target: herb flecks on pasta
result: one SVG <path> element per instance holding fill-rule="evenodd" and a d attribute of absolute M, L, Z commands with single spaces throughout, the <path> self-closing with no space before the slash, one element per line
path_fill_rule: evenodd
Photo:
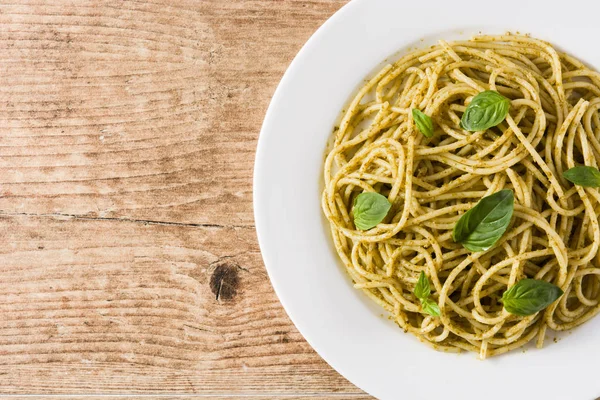
<path fill-rule="evenodd" d="M 569 55 L 561 53 L 548 43 L 525 36 L 479 36 L 471 40 L 441 44 L 410 53 L 382 69 L 360 89 L 343 115 L 324 165 L 325 186 L 321 206 L 329 221 L 335 247 L 355 286 L 389 312 L 400 327 L 436 349 L 454 352 L 464 350 L 478 352 L 481 358 L 497 355 L 535 341 L 542 348 L 547 328 L 561 332 L 586 322 L 600 311 L 600 230 L 598 219 L 600 212 L 600 173 L 597 168 L 600 160 L 600 75 Z M 383 200 L 353 214 L 354 202 L 361 193 L 377 193 L 389 201 L 389 210 Z M 483 204 L 465 217 L 457 228 L 460 219 L 479 204 Z"/>

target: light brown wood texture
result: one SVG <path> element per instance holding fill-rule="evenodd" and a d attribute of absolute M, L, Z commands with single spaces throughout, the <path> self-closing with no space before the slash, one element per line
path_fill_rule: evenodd
<path fill-rule="evenodd" d="M 260 255 L 253 224 L 251 191 L 254 154 L 261 122 L 271 96 L 288 63 L 316 28 L 346 1 L 312 0 L 81 1 L 63 0 L 14 0 L 0 3 L 0 335 L 0 394 L 119 394 L 196 395 L 217 398 L 293 399 L 370 398 L 330 368 L 307 344 L 289 320 L 273 292 Z"/>

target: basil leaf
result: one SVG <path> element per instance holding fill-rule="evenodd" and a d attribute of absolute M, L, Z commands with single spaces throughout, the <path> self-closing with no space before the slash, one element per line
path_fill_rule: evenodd
<path fill-rule="evenodd" d="M 514 208 L 514 197 L 512 191 L 505 189 L 484 198 L 479 201 L 474 207 L 463 214 L 454 227 L 452 235 L 455 242 L 460 243 L 469 250 L 474 252 L 487 250 L 495 244 L 498 239 L 504 234 L 510 222 Z"/>
<path fill-rule="evenodd" d="M 413 119 L 416 125 L 419 130 L 425 137 L 430 138 L 434 135 L 433 121 L 430 117 L 419 110 L 413 108 L 412 113 Z"/>
<path fill-rule="evenodd" d="M 353 212 L 354 216 L 354 222 L 357 229 L 366 230 L 373 228 L 383 220 L 392 206 L 386 197 L 378 193 L 372 192 L 363 192 L 357 196 L 354 202 L 354 208 Z"/>
<path fill-rule="evenodd" d="M 577 185 L 587 187 L 600 187 L 600 171 L 594 167 L 584 166 L 578 166 L 568 170 L 563 173 L 563 177 L 569 181 Z"/>
<path fill-rule="evenodd" d="M 431 293 L 429 280 L 428 279 L 426 275 L 422 270 L 416 284 L 414 291 L 415 296 L 421 300 L 426 299 L 430 296 Z"/>
<path fill-rule="evenodd" d="M 510 313 L 522 316 L 526 316 L 534 314 L 542 310 L 561 297 L 564 293 L 558 286 L 541 280 L 529 279 L 522 279 L 504 293 L 502 297 L 502 301 L 506 310 Z"/>
<path fill-rule="evenodd" d="M 432 316 L 440 316 L 440 309 L 437 303 L 434 301 L 430 299 L 426 299 L 421 301 L 423 311 L 428 314 Z"/>
<path fill-rule="evenodd" d="M 415 287 L 414 292 L 415 296 L 420 300 L 422 306 L 423 312 L 424 312 L 432 316 L 440 316 L 440 310 L 438 305 L 436 302 L 429 298 L 431 293 L 430 284 L 429 280 L 426 275 L 422 270 L 420 274 Z"/>
<path fill-rule="evenodd" d="M 510 100 L 495 91 L 489 90 L 482 92 L 475 96 L 467 107 L 461 119 L 461 127 L 466 130 L 472 132 L 485 130 L 490 128 L 496 126 L 506 118 L 510 105 Z"/>

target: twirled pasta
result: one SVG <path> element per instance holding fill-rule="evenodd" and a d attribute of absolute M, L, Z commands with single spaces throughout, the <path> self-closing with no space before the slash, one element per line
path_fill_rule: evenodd
<path fill-rule="evenodd" d="M 600 75 L 569 55 L 559 52 L 545 42 L 521 35 L 478 36 L 469 41 L 444 43 L 408 55 L 385 67 L 364 85 L 349 105 L 334 133 L 334 142 L 324 163 L 325 186 L 321 206 L 329 221 L 335 247 L 356 288 L 362 289 L 371 299 L 389 311 L 399 326 L 433 347 L 445 351 L 475 350 L 483 358 L 509 351 L 537 338 L 537 346 L 542 347 L 547 327 L 560 332 L 582 324 L 599 312 L 600 286 L 599 224 L 600 200 L 598 189 L 575 186 L 561 177 L 564 171 L 577 165 L 597 166 L 600 155 Z M 452 240 L 452 228 L 462 214 L 484 197 L 503 189 L 512 189 L 515 197 L 514 213 L 508 230 L 490 250 L 472 253 Z M 500 301 L 503 292 L 518 280 L 529 277 L 554 283 L 565 292 L 560 300 L 541 312 L 526 318 L 507 313 Z M 485 90 L 494 90 L 511 100 L 510 112 L 503 123 L 486 131 L 467 132 L 460 128 L 460 117 L 474 95 Z M 393 205 L 385 221 L 367 232 L 354 229 L 351 212 L 354 198 L 365 190 L 384 194 Z M 440 305 L 440 318 L 423 313 L 413 291 L 421 270 L 426 272 L 432 283 L 432 298 Z M 433 118 L 436 128 L 434 136 L 428 140 L 416 128 L 410 114 L 415 107 Z"/>

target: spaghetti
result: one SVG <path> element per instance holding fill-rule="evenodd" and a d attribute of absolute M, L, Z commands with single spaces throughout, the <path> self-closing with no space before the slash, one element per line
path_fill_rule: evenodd
<path fill-rule="evenodd" d="M 329 222 L 335 247 L 355 286 L 389 312 L 399 326 L 433 347 L 447 352 L 474 351 L 484 358 L 504 353 L 534 340 L 542 348 L 547 328 L 561 332 L 586 322 L 600 311 L 600 229 L 597 216 L 600 212 L 600 194 L 597 189 L 574 185 L 563 178 L 563 172 L 577 165 L 597 166 L 600 155 L 600 75 L 569 55 L 557 51 L 548 43 L 525 36 L 507 34 L 503 36 L 479 36 L 467 41 L 444 43 L 406 55 L 393 64 L 384 67 L 357 92 L 334 133 L 334 143 L 324 163 L 325 186 L 321 205 Z M 471 252 L 452 239 L 452 230 L 461 216 L 482 198 L 507 188 L 514 192 L 514 213 L 507 230 L 489 250 Z M 565 295 L 544 310 L 528 317 L 506 312 L 501 301 L 504 292 L 522 278 L 545 280 L 561 288 Z M 510 111 L 502 123 L 485 131 L 468 132 L 461 128 L 461 116 L 474 96 L 485 90 L 496 91 L 510 100 Z M 354 200 L 362 192 L 376 192 L 385 196 L 392 206 L 384 221 L 369 230 L 356 230 L 352 217 Z M 422 271 L 431 279 L 431 299 L 439 305 L 439 317 L 425 313 L 413 291 Z M 431 139 L 418 132 L 410 110 L 417 109 L 431 117 L 436 127 Z"/>

